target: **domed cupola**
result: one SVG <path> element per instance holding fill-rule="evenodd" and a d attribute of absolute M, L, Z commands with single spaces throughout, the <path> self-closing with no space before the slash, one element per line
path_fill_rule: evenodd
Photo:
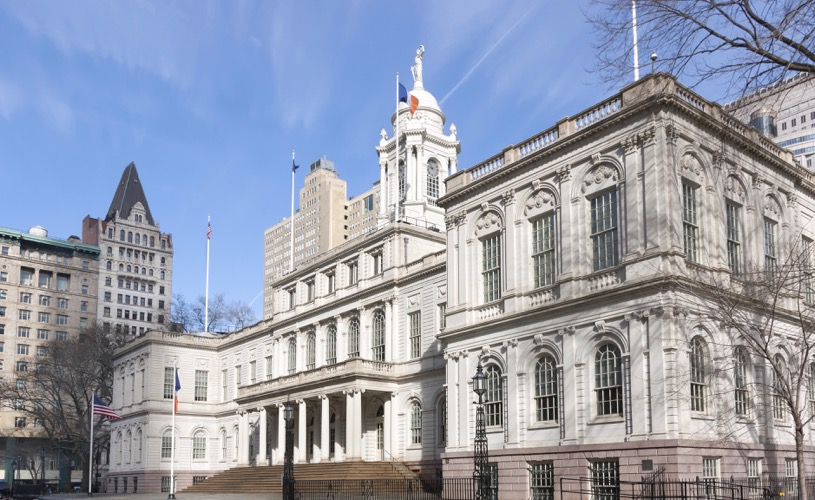
<path fill-rule="evenodd" d="M 379 155 L 381 195 L 379 216 L 383 222 L 400 220 L 444 230 L 444 211 L 436 206 L 436 199 L 445 194 L 444 180 L 457 170 L 457 154 L 461 151 L 456 136 L 455 124 L 450 126 L 449 134 L 445 134 L 444 127 L 446 119 L 435 97 L 424 88 L 423 67 L 424 46 L 419 45 L 411 71 L 414 81 L 412 88 L 408 94 L 402 87 L 397 107 L 397 112 L 391 115 L 393 137 L 389 138 L 384 128 L 380 133 L 381 139 L 377 151 Z M 395 139 L 398 135 L 399 141 L 399 154 L 397 159 Z"/>

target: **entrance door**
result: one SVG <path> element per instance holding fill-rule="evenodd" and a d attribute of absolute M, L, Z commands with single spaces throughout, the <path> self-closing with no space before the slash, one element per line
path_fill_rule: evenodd
<path fill-rule="evenodd" d="M 376 454 L 379 460 L 385 460 L 384 451 L 384 406 L 380 406 L 377 411 L 376 416 Z"/>

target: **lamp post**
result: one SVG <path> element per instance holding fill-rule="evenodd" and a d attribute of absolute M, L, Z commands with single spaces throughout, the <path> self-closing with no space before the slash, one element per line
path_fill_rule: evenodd
<path fill-rule="evenodd" d="M 472 378 L 473 391 L 479 397 L 476 403 L 476 416 L 474 450 L 473 461 L 474 459 L 474 471 L 473 475 L 475 486 L 477 500 L 485 500 L 489 498 L 490 484 L 490 480 L 488 459 L 488 444 L 486 434 L 483 397 L 487 390 L 487 376 L 484 372 L 479 359 L 475 374 Z"/>
<path fill-rule="evenodd" d="M 286 430 L 285 441 L 284 469 L 283 476 L 283 500 L 295 500 L 295 481 L 293 467 L 293 434 L 294 422 L 293 409 L 288 400 L 283 410 Z"/>

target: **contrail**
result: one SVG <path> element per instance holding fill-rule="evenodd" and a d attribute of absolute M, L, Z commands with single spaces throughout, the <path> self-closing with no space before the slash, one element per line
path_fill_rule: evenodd
<path fill-rule="evenodd" d="M 257 299 L 263 294 L 263 290 L 261 290 L 252 300 L 249 304 L 250 307 L 254 304 Z"/>
<path fill-rule="evenodd" d="M 528 9 L 487 51 L 465 75 L 461 79 L 441 100 L 439 104 L 444 104 L 447 99 L 460 87 L 483 62 L 491 53 L 525 18 L 537 5 L 534 5 Z"/>

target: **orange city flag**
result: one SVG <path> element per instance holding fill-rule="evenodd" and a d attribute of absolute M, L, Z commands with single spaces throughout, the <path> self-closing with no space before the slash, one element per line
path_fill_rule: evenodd
<path fill-rule="evenodd" d="M 417 97 L 412 94 L 410 96 L 410 112 L 412 117 L 419 105 L 419 101 Z"/>

